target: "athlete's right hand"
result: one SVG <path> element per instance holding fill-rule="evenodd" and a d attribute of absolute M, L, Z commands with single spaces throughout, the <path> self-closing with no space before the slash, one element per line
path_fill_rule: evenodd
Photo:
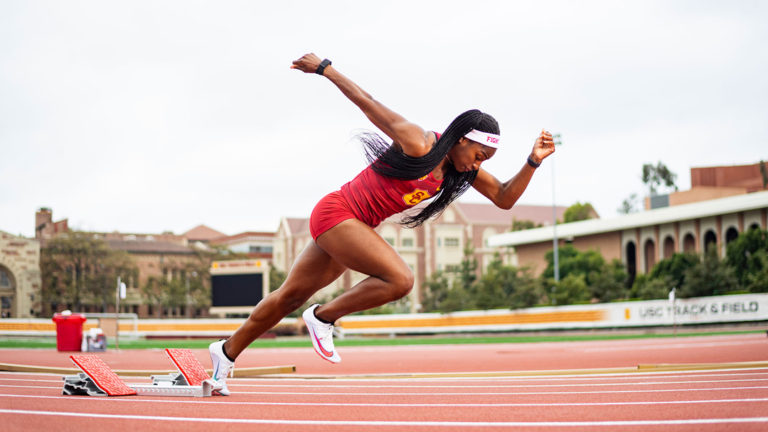
<path fill-rule="evenodd" d="M 292 61 L 291 69 L 297 69 L 306 73 L 315 73 L 322 60 L 318 56 L 313 53 L 309 53 L 296 60 Z"/>

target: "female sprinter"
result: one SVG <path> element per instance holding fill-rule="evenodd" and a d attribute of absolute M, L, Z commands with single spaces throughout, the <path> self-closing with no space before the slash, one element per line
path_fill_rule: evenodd
<path fill-rule="evenodd" d="M 459 115 L 442 134 L 424 130 L 383 105 L 332 66 L 330 61 L 321 59 L 313 54 L 307 54 L 292 63 L 291 69 L 325 76 L 352 102 L 359 107 L 372 123 L 392 140 L 391 146 L 376 134 L 361 135 L 370 165 L 351 181 L 321 200 L 310 215 L 310 231 L 314 239 L 296 259 L 283 285 L 260 302 L 239 329 L 228 339 L 213 343 L 209 348 L 214 368 L 214 377 L 222 387 L 221 394 L 229 394 L 225 380 L 233 368 L 235 358 L 255 339 L 302 305 L 315 293 L 335 280 L 348 268 L 370 276 L 326 304 L 312 306 L 302 314 L 315 350 L 323 359 L 336 363 L 342 360 L 334 347 L 332 337 L 333 323 L 345 315 L 385 304 L 405 296 L 413 287 L 415 277 L 396 251 L 373 230 L 383 219 L 408 209 L 428 198 L 435 198 L 417 213 L 405 215 L 404 224 L 415 227 L 440 212 L 469 187 L 473 187 L 500 208 L 510 209 L 525 190 L 535 170 L 544 158 L 555 151 L 551 133 L 542 130 L 527 161 L 512 179 L 503 183 L 481 168 L 481 164 L 494 155 L 500 143 L 498 122 L 489 115 L 474 109 Z"/>

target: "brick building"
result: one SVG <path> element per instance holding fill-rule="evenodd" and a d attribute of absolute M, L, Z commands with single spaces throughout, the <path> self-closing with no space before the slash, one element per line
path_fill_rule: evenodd
<path fill-rule="evenodd" d="M 180 235 L 169 232 L 158 234 L 145 234 L 112 232 L 108 233 L 96 232 L 89 233 L 95 238 L 103 240 L 111 249 L 128 252 L 135 266 L 135 270 L 122 278 L 126 285 L 126 299 L 121 301 L 121 312 L 135 313 L 142 317 L 189 316 L 207 316 L 207 307 L 195 306 L 193 302 L 179 307 L 170 308 L 147 301 L 142 291 L 150 279 L 173 281 L 184 283 L 200 283 L 208 285 L 209 281 L 205 279 L 211 260 L 207 252 L 209 248 L 207 244 L 213 238 L 225 235 L 202 224 Z M 40 247 L 45 247 L 45 241 L 69 231 L 67 220 L 54 222 L 51 209 L 42 208 L 35 214 L 38 256 Z M 83 305 L 81 312 L 100 312 L 100 305 Z M 111 305 L 109 312 L 113 312 Z M 39 272 L 39 262 L 37 266 Z"/>
<path fill-rule="evenodd" d="M 39 294 L 41 285 L 40 264 L 40 241 L 15 236 L 0 230 L 0 318 L 26 318 L 36 316 L 40 310 Z"/>
<path fill-rule="evenodd" d="M 589 220 L 556 226 L 559 244 L 572 243 L 578 250 L 597 250 L 607 260 L 620 259 L 631 276 L 640 273 L 647 273 L 658 261 L 678 252 L 702 252 L 714 245 L 722 257 L 727 244 L 752 227 L 768 230 L 768 195 L 765 171 L 761 164 L 727 167 L 693 168 L 691 172 L 692 190 L 651 198 L 646 203 L 650 210 L 609 219 Z M 510 248 L 520 265 L 531 266 L 538 274 L 546 268 L 545 253 L 552 250 L 555 230 L 552 226 L 525 231 L 505 233 L 494 237 L 490 243 L 496 246 Z"/>
<path fill-rule="evenodd" d="M 509 231 L 514 220 L 531 221 L 538 225 L 552 225 L 552 207 L 519 205 L 509 210 L 502 210 L 491 204 L 481 204 L 454 202 L 437 218 L 429 221 L 414 229 L 406 228 L 399 224 L 396 216 L 388 219 L 375 229 L 383 239 L 392 245 L 414 273 L 415 281 L 410 300 L 411 310 L 418 311 L 421 297 L 420 288 L 429 277 L 437 271 L 452 273 L 459 269 L 466 246 L 470 246 L 478 263 L 478 271 L 480 275 L 496 253 L 502 253 L 502 258 L 514 264 L 514 257 L 504 255 L 505 248 L 488 246 L 488 239 L 497 234 Z M 295 259 L 312 239 L 309 230 L 309 218 L 282 218 L 274 239 L 274 267 L 281 271 L 288 271 Z M 320 292 L 318 297 L 327 297 L 339 290 L 347 289 L 367 276 L 348 270 L 332 284 Z M 557 218 L 562 219 L 566 207 L 556 207 Z"/>
<path fill-rule="evenodd" d="M 223 236 L 210 240 L 210 245 L 215 246 L 222 246 L 233 252 L 238 253 L 245 254 L 250 258 L 272 260 L 275 235 L 275 232 L 261 232 L 250 231 L 228 236 Z"/>
<path fill-rule="evenodd" d="M 704 167 L 695 167 L 690 170 L 691 189 L 645 198 L 645 210 L 692 203 L 755 192 L 765 190 L 768 183 L 768 171 L 764 161 L 755 164 L 747 165 Z"/>

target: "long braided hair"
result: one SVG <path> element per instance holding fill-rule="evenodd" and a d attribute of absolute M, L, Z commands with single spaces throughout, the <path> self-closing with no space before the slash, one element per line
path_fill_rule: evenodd
<path fill-rule="evenodd" d="M 427 154 L 421 157 L 413 157 L 404 153 L 401 148 L 391 145 L 376 133 L 363 133 L 358 135 L 358 139 L 363 143 L 367 159 L 376 173 L 384 176 L 407 180 L 417 179 L 430 173 L 446 156 L 452 147 L 472 129 L 494 134 L 500 134 L 498 122 L 490 115 L 477 110 L 468 110 L 454 119 Z M 449 164 L 440 189 L 433 200 L 417 214 L 408 215 L 399 223 L 412 228 L 420 225 L 433 216 L 440 214 L 447 206 L 469 188 L 477 176 L 477 171 L 458 172 L 453 165 Z"/>

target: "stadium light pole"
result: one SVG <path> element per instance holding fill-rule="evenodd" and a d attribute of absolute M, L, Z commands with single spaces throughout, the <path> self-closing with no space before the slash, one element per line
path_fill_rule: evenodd
<path fill-rule="evenodd" d="M 557 225 L 557 221 L 555 197 L 555 172 L 554 157 L 551 161 L 552 179 L 552 195 L 553 235 L 553 263 L 555 283 L 559 282 L 560 278 L 559 269 L 559 255 L 558 248 Z M 562 144 L 560 133 L 553 135 L 554 146 L 558 146 Z M 552 286 L 552 303 L 555 303 L 554 297 L 555 285 Z"/>

